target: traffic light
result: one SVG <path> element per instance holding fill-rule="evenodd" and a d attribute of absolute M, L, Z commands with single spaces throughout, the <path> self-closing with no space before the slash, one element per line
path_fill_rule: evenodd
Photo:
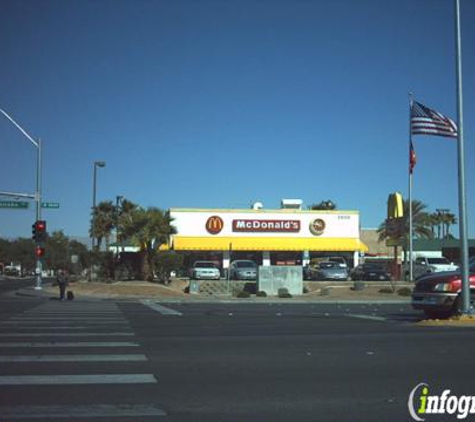
<path fill-rule="evenodd" d="M 35 256 L 38 258 L 43 257 L 45 253 L 45 249 L 42 247 L 39 246 L 35 247 Z"/>
<path fill-rule="evenodd" d="M 46 221 L 44 220 L 37 220 L 32 226 L 32 237 L 34 241 L 38 244 L 44 243 L 46 239 L 47 232 L 46 231 Z"/>

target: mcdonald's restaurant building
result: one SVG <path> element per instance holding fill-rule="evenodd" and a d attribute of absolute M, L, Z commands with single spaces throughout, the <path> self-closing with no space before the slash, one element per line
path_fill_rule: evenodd
<path fill-rule="evenodd" d="M 361 242 L 359 213 L 355 211 L 310 211 L 298 209 L 281 209 L 275 210 L 253 209 L 234 210 L 228 209 L 189 209 L 171 208 L 170 213 L 177 232 L 170 240 L 170 249 L 183 253 L 185 257 L 185 265 L 190 266 L 197 260 L 209 260 L 217 262 L 222 269 L 227 269 L 231 261 L 238 259 L 252 259 L 259 265 L 307 265 L 311 259 L 324 256 L 344 256 L 351 267 L 358 265 L 360 256 L 369 249 Z"/>

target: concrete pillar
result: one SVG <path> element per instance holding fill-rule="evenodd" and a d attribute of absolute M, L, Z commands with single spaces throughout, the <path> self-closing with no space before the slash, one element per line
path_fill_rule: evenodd
<path fill-rule="evenodd" d="M 230 264 L 230 251 L 223 251 L 223 269 L 225 269 L 229 268 Z"/>
<path fill-rule="evenodd" d="M 262 265 L 265 266 L 270 266 L 271 264 L 270 256 L 270 252 L 268 251 L 264 251 L 262 252 L 263 256 Z"/>
<path fill-rule="evenodd" d="M 354 268 L 355 267 L 359 265 L 359 257 L 360 259 L 359 251 L 355 251 L 353 255 L 354 264 Z"/>
<path fill-rule="evenodd" d="M 303 251 L 302 256 L 302 266 L 304 266 L 304 267 L 310 264 L 310 256 L 309 251 Z"/>

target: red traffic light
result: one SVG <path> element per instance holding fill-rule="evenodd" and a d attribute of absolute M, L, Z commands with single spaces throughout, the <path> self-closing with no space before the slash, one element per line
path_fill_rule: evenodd
<path fill-rule="evenodd" d="M 45 253 L 45 249 L 42 247 L 36 247 L 35 250 L 35 256 L 38 258 L 43 257 Z"/>
<path fill-rule="evenodd" d="M 44 220 L 37 220 L 32 226 L 32 237 L 36 242 L 38 244 L 45 242 L 47 234 L 46 229 L 46 221 Z"/>

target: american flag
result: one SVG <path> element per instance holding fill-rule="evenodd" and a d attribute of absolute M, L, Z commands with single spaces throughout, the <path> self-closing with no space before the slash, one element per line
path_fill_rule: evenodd
<path fill-rule="evenodd" d="M 449 118 L 444 116 L 438 112 L 427 107 L 419 103 L 414 101 L 411 108 L 411 133 L 414 135 L 428 135 L 450 137 L 457 137 L 457 124 Z"/>

